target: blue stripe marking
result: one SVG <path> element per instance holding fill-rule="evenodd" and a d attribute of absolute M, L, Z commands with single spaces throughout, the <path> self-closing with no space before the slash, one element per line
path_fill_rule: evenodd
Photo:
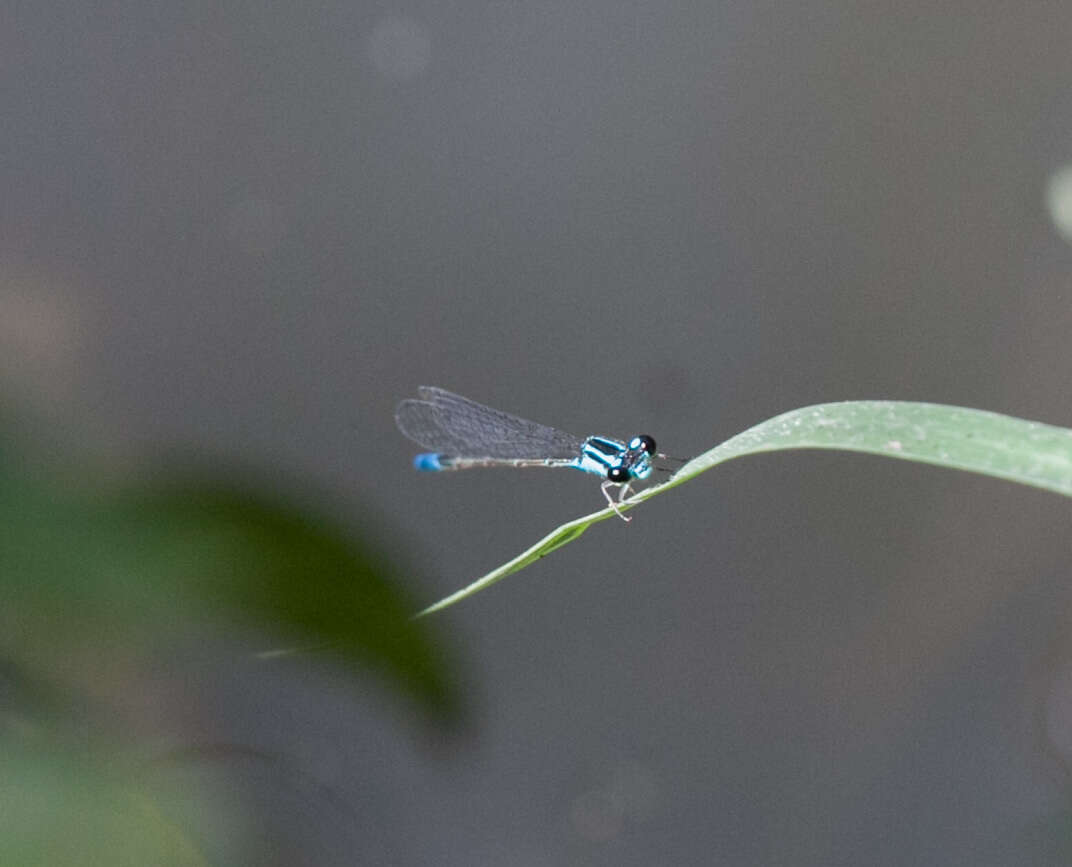
<path fill-rule="evenodd" d="M 597 476 L 606 477 L 608 469 L 621 464 L 626 448 L 622 443 L 606 437 L 590 436 L 582 443 L 580 459 L 574 464 L 578 469 Z"/>
<path fill-rule="evenodd" d="M 424 471 L 439 471 L 443 469 L 440 460 L 441 456 L 437 453 L 422 453 L 415 456 L 413 460 L 414 466 L 417 470 Z"/>

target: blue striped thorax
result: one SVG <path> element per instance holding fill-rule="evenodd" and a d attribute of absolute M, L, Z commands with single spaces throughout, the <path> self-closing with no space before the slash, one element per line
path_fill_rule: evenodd
<path fill-rule="evenodd" d="M 630 440 L 628 444 L 604 436 L 590 436 L 583 441 L 580 455 L 574 464 L 578 469 L 604 478 L 612 482 L 623 484 L 635 479 L 645 480 L 652 472 L 651 458 L 655 452 L 655 441 L 648 435 L 639 435 Z"/>

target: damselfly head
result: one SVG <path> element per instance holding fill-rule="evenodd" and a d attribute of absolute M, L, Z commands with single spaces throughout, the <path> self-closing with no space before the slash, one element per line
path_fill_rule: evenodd
<path fill-rule="evenodd" d="M 614 467 L 608 469 L 607 476 L 608 480 L 617 483 L 623 483 L 635 479 L 646 479 L 652 472 L 651 458 L 655 455 L 655 440 L 650 436 L 645 434 L 636 436 L 629 440 Z M 616 474 L 618 478 L 612 477 L 611 470 L 621 470 Z"/>

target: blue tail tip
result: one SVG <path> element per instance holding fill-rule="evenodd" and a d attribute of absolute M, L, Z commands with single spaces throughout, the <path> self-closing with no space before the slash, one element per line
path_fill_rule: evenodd
<path fill-rule="evenodd" d="M 440 461 L 440 455 L 436 453 L 422 453 L 415 456 L 413 462 L 415 469 L 422 471 L 438 471 L 442 469 Z"/>

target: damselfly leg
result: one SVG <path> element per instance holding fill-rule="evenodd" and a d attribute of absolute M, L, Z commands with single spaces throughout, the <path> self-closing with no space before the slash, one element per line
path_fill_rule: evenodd
<path fill-rule="evenodd" d="M 619 490 L 617 500 L 612 497 L 609 489 L 618 483 L 606 480 L 601 483 L 601 490 L 605 497 L 609 506 L 619 518 L 626 522 L 631 522 L 632 516 L 626 516 L 620 509 L 620 505 L 628 495 L 631 485 L 630 483 L 622 484 L 618 484 Z"/>

